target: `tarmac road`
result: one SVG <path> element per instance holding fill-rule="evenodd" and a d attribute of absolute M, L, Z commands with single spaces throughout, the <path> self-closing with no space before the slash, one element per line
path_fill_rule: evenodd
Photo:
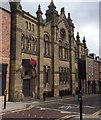
<path fill-rule="evenodd" d="M 39 120 L 37 119 L 42 120 L 58 120 L 56 119 L 61 120 L 80 120 L 79 117 L 79 103 L 77 99 L 77 95 L 76 97 L 69 98 L 63 97 L 63 99 L 55 100 L 55 97 L 53 101 L 49 102 L 45 102 L 45 101 L 39 103 L 41 104 L 33 105 L 33 104 L 29 107 L 26 109 L 17 110 L 13 111 L 7 113 L 2 116 L 4 118 L 1 120 L 6 120 L 7 117 L 7 120 L 14 120 L 12 119 L 17 120 L 15 119 L 20 120 Z M 99 115 L 101 114 L 100 105 L 101 98 L 97 95 L 92 95 L 88 96 L 84 96 L 83 99 L 83 113 L 84 117 L 83 120 L 100 120 Z"/>

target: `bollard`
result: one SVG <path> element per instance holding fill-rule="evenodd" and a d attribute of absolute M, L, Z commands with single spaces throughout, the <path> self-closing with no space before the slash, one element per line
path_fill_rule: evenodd
<path fill-rule="evenodd" d="M 46 96 L 44 91 L 43 96 L 44 102 L 45 100 L 45 98 Z"/>
<path fill-rule="evenodd" d="M 61 92 L 61 98 L 62 100 L 63 93 L 63 89 Z"/>
<path fill-rule="evenodd" d="M 6 101 L 7 91 L 8 90 L 4 89 L 4 109 L 6 109 Z"/>

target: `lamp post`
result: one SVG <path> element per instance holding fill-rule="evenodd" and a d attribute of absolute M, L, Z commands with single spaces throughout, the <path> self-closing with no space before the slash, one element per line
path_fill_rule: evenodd
<path fill-rule="evenodd" d="M 78 58 L 78 72 L 79 84 L 79 93 L 78 97 L 80 108 L 80 120 L 82 120 L 82 93 L 81 80 L 81 70 L 82 72 L 81 65 L 82 65 L 81 62 L 82 62 L 80 58 Z"/>
<path fill-rule="evenodd" d="M 87 79 L 86 78 L 86 66 L 85 61 L 79 58 L 78 59 L 78 71 L 79 85 L 79 93 L 78 98 L 80 105 L 80 120 L 82 120 L 82 85 L 81 80 Z"/>

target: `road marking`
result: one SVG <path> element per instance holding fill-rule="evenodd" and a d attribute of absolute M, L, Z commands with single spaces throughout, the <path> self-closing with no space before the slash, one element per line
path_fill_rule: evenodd
<path fill-rule="evenodd" d="M 64 111 L 59 111 L 62 113 L 70 113 L 72 112 Z"/>
<path fill-rule="evenodd" d="M 96 116 L 91 114 L 87 114 L 82 116 L 84 118 L 99 118 L 99 116 Z M 80 118 L 80 116 L 76 116 L 78 117 L 74 117 L 76 118 Z"/>
<path fill-rule="evenodd" d="M 81 118 L 80 117 L 79 115 L 68 115 L 64 116 L 58 119 L 59 120 L 63 120 L 71 118 L 75 118 L 73 117 L 77 118 Z M 88 115 L 83 115 L 83 118 L 97 118 L 99 117 L 91 114 L 86 114 Z"/>
<path fill-rule="evenodd" d="M 90 106 L 82 106 L 85 107 L 92 108 L 92 109 L 96 107 Z"/>
<path fill-rule="evenodd" d="M 78 116 L 79 115 L 68 115 L 64 116 L 56 120 L 63 120 L 71 118 Z"/>
<path fill-rule="evenodd" d="M 71 118 L 75 118 L 73 117 L 78 118 L 80 118 L 80 115 L 78 114 L 74 115 L 67 115 L 60 118 L 57 120 L 63 120 Z M 98 116 L 90 114 L 83 114 L 83 118 L 98 118 Z"/>
<path fill-rule="evenodd" d="M 69 118 L 79 116 L 77 115 L 67 115 L 63 117 L 61 118 Z"/>
<path fill-rule="evenodd" d="M 97 116 L 101 114 L 101 110 L 100 110 L 96 112 L 91 115 L 96 115 Z"/>
<path fill-rule="evenodd" d="M 6 114 L 18 112 L 20 112 L 32 109 L 34 107 L 32 105 L 27 108 L 21 109 L 13 110 L 6 112 Z"/>
<path fill-rule="evenodd" d="M 70 109 L 79 108 L 79 105 L 71 104 L 66 104 L 64 107 L 64 105 L 57 108 L 63 109 L 67 109 L 65 110 Z"/>
<path fill-rule="evenodd" d="M 61 113 L 65 113 L 74 114 L 80 114 L 77 112 L 65 111 L 57 109 L 49 108 L 44 108 L 36 107 L 34 108 L 39 108 L 41 110 L 52 110 L 57 111 Z M 84 115 L 85 115 L 85 114 L 84 113 Z"/>

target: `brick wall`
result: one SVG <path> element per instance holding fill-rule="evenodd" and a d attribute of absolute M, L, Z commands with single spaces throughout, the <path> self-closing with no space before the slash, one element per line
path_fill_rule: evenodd
<path fill-rule="evenodd" d="M 0 55 L 0 64 L 4 63 L 2 64 L 8 64 L 7 70 L 6 81 L 6 88 L 8 92 L 9 86 L 9 69 L 10 55 L 10 36 L 11 22 L 11 16 L 10 12 L 7 11 L 3 9 L 0 9 L 0 34 L 1 32 L 0 37 L 0 44 L 1 42 L 0 49 L 0 53 L 2 53 L 2 55 Z"/>

